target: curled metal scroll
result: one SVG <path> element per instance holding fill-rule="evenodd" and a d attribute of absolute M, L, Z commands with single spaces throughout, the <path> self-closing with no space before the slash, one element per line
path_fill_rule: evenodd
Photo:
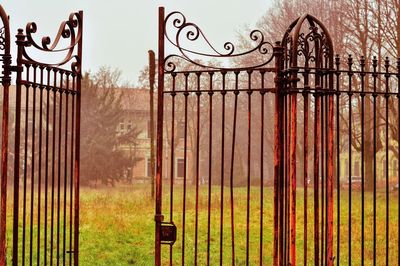
<path fill-rule="evenodd" d="M 79 56 L 76 51 L 78 45 L 81 41 L 82 35 L 82 18 L 80 13 L 71 13 L 68 19 L 60 24 L 58 32 L 53 41 L 49 36 L 42 37 L 40 44 L 35 40 L 33 36 L 37 31 L 37 23 L 31 22 L 26 25 L 26 38 L 23 47 L 22 53 L 24 58 L 23 61 L 28 64 L 40 64 L 44 66 L 56 67 L 64 65 L 71 62 L 71 70 L 77 73 L 81 72 L 80 66 L 81 64 Z M 55 53 L 65 53 L 62 59 L 57 62 L 48 63 L 44 62 L 40 62 L 32 58 L 28 51 L 27 47 L 32 47 L 39 51 Z M 60 48 L 59 49 L 60 41 L 64 39 L 69 43 L 66 47 Z"/>
<path fill-rule="evenodd" d="M 180 12 L 175 11 L 169 14 L 165 19 L 164 24 L 165 38 L 173 46 L 178 49 L 179 53 L 177 54 L 171 54 L 166 57 L 164 61 L 164 67 L 166 72 L 172 72 L 176 71 L 178 65 L 177 61 L 181 60 L 185 62 L 190 63 L 202 68 L 221 70 L 233 70 L 245 68 L 256 68 L 264 66 L 271 62 L 273 55 L 272 51 L 273 47 L 273 44 L 265 40 L 263 33 L 258 30 L 252 30 L 249 36 L 253 44 L 251 49 L 243 52 L 236 52 L 236 46 L 231 42 L 225 42 L 221 50 L 216 49 L 208 39 L 200 28 L 200 27 L 193 23 L 187 21 L 185 16 Z M 221 67 L 216 64 L 203 63 L 199 58 L 193 58 L 197 56 L 203 58 L 207 61 L 224 58 L 238 58 L 247 56 L 254 53 L 261 55 L 259 62 L 249 66 L 231 67 Z M 198 40 L 203 40 L 210 52 L 208 53 L 193 50 L 184 46 L 183 42 L 187 41 L 194 42 Z M 174 36 L 169 35 L 170 32 L 174 32 Z"/>
<path fill-rule="evenodd" d="M 5 50 L 6 41 L 5 32 L 5 28 L 4 26 L 0 28 L 0 50 L 3 51 Z"/>
<path fill-rule="evenodd" d="M 329 57 L 329 53 L 330 49 L 327 45 L 326 36 L 324 32 L 319 32 L 318 27 L 314 26 L 310 26 L 310 30 L 307 34 L 303 33 L 299 34 L 298 45 L 299 43 L 297 54 L 299 56 L 303 56 L 305 61 L 308 63 L 317 63 L 318 61 L 322 61 L 322 59 L 326 59 Z"/>
<path fill-rule="evenodd" d="M 10 35 L 9 18 L 7 14 L 0 4 L 0 21 L 1 25 L 0 30 L 0 60 L 2 65 L 2 69 L 0 72 L 1 82 L 4 87 L 7 83 L 9 85 L 11 81 L 10 65 L 11 65 L 10 42 Z"/>

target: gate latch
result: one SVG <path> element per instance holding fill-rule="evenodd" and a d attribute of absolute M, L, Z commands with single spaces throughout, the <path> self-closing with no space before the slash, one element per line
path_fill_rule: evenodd
<path fill-rule="evenodd" d="M 177 236 L 176 229 L 177 231 L 175 224 L 171 222 L 172 223 L 162 223 L 161 226 L 161 230 L 160 234 L 161 234 L 160 238 L 161 240 L 161 244 L 165 244 L 172 245 L 175 243 L 176 239 L 176 234 Z"/>

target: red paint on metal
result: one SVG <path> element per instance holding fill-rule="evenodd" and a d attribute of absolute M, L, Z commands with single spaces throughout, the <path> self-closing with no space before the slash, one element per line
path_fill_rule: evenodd
<path fill-rule="evenodd" d="M 9 87 L 11 82 L 10 63 L 11 65 L 10 44 L 10 37 L 9 20 L 7 15 L 0 4 L 0 16 L 3 26 L 2 46 L 4 47 L 4 53 L 2 57 L 3 61 L 3 75 L 2 79 L 3 91 L 2 123 L 1 156 L 1 166 L 0 189 L 0 262 L 0 266 L 4 266 L 6 263 L 6 220 L 7 202 L 6 204 L 7 196 L 7 177 L 8 179 L 7 171 L 8 149 L 9 113 Z"/>
<path fill-rule="evenodd" d="M 160 235 L 161 223 L 163 219 L 162 214 L 162 165 L 163 143 L 163 111 L 164 103 L 163 99 L 164 83 L 164 52 L 165 18 L 164 7 L 160 7 L 159 10 L 158 33 L 158 83 L 157 126 L 157 146 L 156 169 L 156 194 L 155 227 L 155 266 L 161 266 L 161 246 Z"/>
<path fill-rule="evenodd" d="M 279 233 L 282 228 L 279 217 L 280 217 L 280 210 L 282 207 L 280 201 L 282 197 L 281 190 L 281 182 L 283 179 L 283 139 L 282 135 L 283 131 L 283 79 L 281 70 L 282 68 L 283 56 L 284 48 L 277 42 L 274 48 L 275 66 L 275 86 L 276 90 L 275 95 L 275 103 L 274 126 L 274 233 L 273 256 L 273 262 L 274 266 L 280 265 L 280 255 L 281 249 L 279 249 L 280 243 Z"/>

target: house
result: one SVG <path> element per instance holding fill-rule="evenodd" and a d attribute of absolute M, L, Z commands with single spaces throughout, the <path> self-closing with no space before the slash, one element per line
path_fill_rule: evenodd
<path fill-rule="evenodd" d="M 150 131 L 151 127 L 150 120 L 150 94 L 148 89 L 140 88 L 129 88 L 125 89 L 119 89 L 122 94 L 122 106 L 124 113 L 124 117 L 118 126 L 118 132 L 125 133 L 131 129 L 136 128 L 141 130 L 136 141 L 127 145 L 118 147 L 138 159 L 134 165 L 129 169 L 128 174 L 134 182 L 141 182 L 149 180 L 151 176 L 151 162 L 150 158 L 151 150 L 151 140 Z M 171 139 L 170 125 L 166 124 L 164 132 L 163 178 L 169 179 L 171 175 L 171 166 L 173 170 L 174 179 L 178 182 L 182 181 L 184 177 L 184 143 L 183 145 L 184 134 L 182 122 L 176 122 L 174 162 L 171 162 Z M 191 169 L 192 150 L 188 143 L 187 152 L 187 170 Z M 157 94 L 155 91 L 154 96 L 154 124 L 156 124 L 157 118 Z M 154 131 L 154 149 L 156 154 L 156 125 Z M 169 105 L 166 105 L 164 110 L 170 110 Z"/>

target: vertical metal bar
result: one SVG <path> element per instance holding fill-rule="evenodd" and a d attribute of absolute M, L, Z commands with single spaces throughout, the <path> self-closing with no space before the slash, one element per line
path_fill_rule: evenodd
<path fill-rule="evenodd" d="M 17 58 L 17 66 L 19 69 L 16 76 L 16 88 L 15 127 L 14 157 L 14 191 L 13 200 L 14 204 L 13 209 L 13 243 L 12 260 L 13 266 L 18 266 L 18 252 L 19 246 L 18 242 L 19 208 L 19 189 L 20 167 L 20 146 L 21 112 L 21 101 L 22 71 L 22 58 L 23 46 L 25 41 L 25 37 L 22 29 L 18 29 L 17 39 L 16 43 L 18 47 Z"/>
<path fill-rule="evenodd" d="M 70 205 L 69 213 L 70 217 L 69 226 L 70 231 L 69 236 L 69 265 L 71 266 L 72 264 L 73 242 L 72 244 L 73 226 L 73 191 L 74 173 L 73 169 L 74 163 L 74 144 L 75 130 L 74 132 L 75 126 L 75 104 L 76 88 L 75 83 L 76 85 L 76 80 L 77 78 L 75 74 L 72 74 L 72 90 L 71 94 L 72 98 L 71 119 L 71 139 L 70 146 L 71 144 L 70 155 L 70 201 L 69 199 Z"/>
<path fill-rule="evenodd" d="M 260 135 L 261 141 L 260 146 L 261 144 L 260 155 L 260 244 L 259 242 L 260 248 L 260 256 L 259 260 L 261 266 L 263 265 L 263 236 L 264 218 L 263 220 L 264 214 L 264 130 L 265 96 L 266 91 L 264 89 L 265 84 L 264 83 L 264 79 L 265 71 L 260 71 L 261 79 L 261 88 L 262 88 L 260 92 L 261 96 L 261 103 L 260 101 L 261 109 L 261 129 Z"/>
<path fill-rule="evenodd" d="M 210 264 L 210 251 L 211 229 L 211 192 L 212 170 L 212 144 L 213 129 L 212 131 L 213 125 L 213 106 L 212 97 L 214 93 L 213 92 L 213 72 L 209 72 L 210 79 L 209 84 L 210 84 L 209 93 L 209 143 L 209 147 L 208 155 L 209 153 L 208 172 L 208 202 L 207 211 L 208 215 L 207 220 L 207 266 L 211 265 Z"/>
<path fill-rule="evenodd" d="M 28 122 L 29 114 L 28 109 L 29 111 L 29 85 L 28 83 L 24 85 L 25 89 L 25 116 L 24 149 L 24 161 L 23 182 L 24 180 L 23 187 L 23 212 L 22 245 L 22 265 L 24 266 L 25 265 L 26 243 L 26 213 L 27 191 L 27 172 L 28 150 L 28 127 L 29 123 Z M 26 79 L 28 82 L 29 78 L 29 67 L 27 64 L 26 69 Z"/>
<path fill-rule="evenodd" d="M 304 244 L 303 249 L 304 265 L 308 264 L 307 263 L 308 243 L 308 177 L 308 135 L 309 113 L 308 115 L 309 110 L 309 106 L 308 91 L 303 92 L 304 104 L 304 124 L 303 141 L 304 149 L 303 153 L 304 169 L 303 167 L 304 177 L 303 181 L 304 189 L 304 240 L 303 238 Z M 305 86 L 309 86 L 308 81 L 308 74 L 304 79 Z"/>
<path fill-rule="evenodd" d="M 348 147 L 349 151 L 349 166 L 348 164 L 349 170 L 349 188 L 348 195 L 349 199 L 348 204 L 349 215 L 348 219 L 348 229 L 349 233 L 348 244 L 348 251 L 349 265 L 351 265 L 352 255 L 352 176 L 352 144 L 353 140 L 352 129 L 352 94 L 353 96 L 352 87 L 352 75 L 353 77 L 352 69 L 352 65 L 353 63 L 351 55 L 349 55 L 348 60 L 348 86 L 349 108 L 349 125 L 348 129 L 349 139 Z"/>
<path fill-rule="evenodd" d="M 200 166 L 199 162 L 200 150 L 200 98 L 201 94 L 200 87 L 200 80 L 201 72 L 197 72 L 196 74 L 197 78 L 197 93 L 196 91 L 197 99 L 197 109 L 196 114 L 197 112 L 196 143 L 196 178 L 195 183 L 196 181 L 196 186 L 195 213 L 195 257 L 194 262 L 196 266 L 197 264 L 198 248 L 198 219 L 199 197 L 199 176 Z"/>
<path fill-rule="evenodd" d="M 397 134 L 397 141 L 399 145 L 400 141 L 400 91 L 400 58 L 398 58 L 397 61 L 397 71 L 396 75 L 397 81 L 397 96 L 396 94 L 397 100 L 397 105 L 398 103 L 397 110 L 397 129 L 398 127 Z M 400 249 L 400 193 L 398 193 L 398 200 L 397 198 L 398 204 L 397 220 L 398 222 L 397 229 L 398 233 L 397 238 L 398 236 L 397 251 L 397 262 L 399 266 L 400 264 L 400 253 L 399 255 Z M 400 158 L 398 158 L 397 173 L 397 181 L 399 185 L 400 183 Z M 400 156 L 400 145 L 397 146 L 397 152 Z"/>
<path fill-rule="evenodd" d="M 251 102 L 251 93 L 252 95 L 251 86 L 251 78 L 252 72 L 253 71 L 249 70 L 247 71 L 248 75 L 248 92 L 247 90 L 248 98 L 248 132 L 247 146 L 248 150 L 247 157 L 247 196 L 246 219 L 246 265 L 249 265 L 250 245 L 249 246 L 250 240 L 250 202 L 251 198 L 250 195 L 251 189 L 250 191 L 251 179 L 251 133 L 252 117 L 251 113 L 252 109 Z"/>
<path fill-rule="evenodd" d="M 291 92 L 290 90 L 288 94 L 285 98 L 285 141 L 285 160 L 286 160 L 285 164 L 286 168 L 285 175 L 285 231 L 285 240 L 284 238 L 285 246 L 285 264 L 290 264 L 290 251 L 291 245 L 290 234 L 290 230 L 291 222 L 290 224 L 291 202 L 292 197 L 290 193 L 291 189 L 290 168 L 291 168 L 290 159 L 290 143 L 292 139 L 290 134 L 292 130 L 292 125 L 291 123 L 293 114 L 290 112 L 292 109 Z M 289 86 L 289 90 L 291 89 Z"/>
<path fill-rule="evenodd" d="M 29 261 L 31 266 L 33 262 L 33 232 L 34 208 L 34 203 L 35 195 L 34 191 L 35 177 L 35 155 L 36 141 L 35 137 L 36 127 L 36 91 L 37 87 L 36 83 L 37 75 L 37 65 L 33 65 L 33 83 L 32 87 L 33 91 L 32 123 L 31 150 L 31 192 L 30 213 L 30 229 L 29 252 Z M 29 78 L 27 81 L 29 82 Z"/>
<path fill-rule="evenodd" d="M 290 264 L 294 266 L 296 265 L 296 184 L 296 157 L 297 135 L 297 91 L 293 91 L 290 96 L 291 104 L 291 117 L 290 122 L 291 126 L 290 137 L 290 170 L 289 168 L 290 184 L 291 186 L 289 190 L 290 192 L 290 233 Z M 298 80 L 297 76 L 297 72 L 298 71 L 294 70 L 291 77 L 292 85 L 291 89 L 296 89 Z"/>
<path fill-rule="evenodd" d="M 157 157 L 156 180 L 156 203 L 155 220 L 156 224 L 155 233 L 155 266 L 161 266 L 161 243 L 160 239 L 161 223 L 163 219 L 161 211 L 162 205 L 162 165 L 163 143 L 163 102 L 164 80 L 164 35 L 165 27 L 164 23 L 165 17 L 164 12 L 164 8 L 160 6 L 159 10 L 158 33 L 158 95 L 157 102 L 158 100 L 157 117 Z"/>
<path fill-rule="evenodd" d="M 284 49 L 279 42 L 274 45 L 273 52 L 275 59 L 275 103 L 274 126 L 274 229 L 273 260 L 273 265 L 276 266 L 280 265 L 282 256 L 281 239 L 280 235 L 282 234 L 282 199 L 282 188 L 281 184 L 283 179 L 283 136 L 282 138 L 283 130 L 283 119 L 282 121 L 283 113 L 283 99 L 284 95 L 283 93 L 282 66 L 283 62 L 282 58 Z"/>
<path fill-rule="evenodd" d="M 376 165 L 377 159 L 376 155 L 377 151 L 376 128 L 377 126 L 377 119 L 376 115 L 377 107 L 377 103 L 376 99 L 378 95 L 377 95 L 376 91 L 377 87 L 377 61 L 376 57 L 374 57 L 373 62 L 373 95 L 372 93 L 373 99 L 373 163 L 374 167 L 373 172 L 374 179 L 373 180 L 374 184 L 373 191 L 373 265 L 375 266 L 376 264 L 376 235 L 377 237 L 376 230 L 376 181 L 377 169 Z"/>
<path fill-rule="evenodd" d="M 283 174 L 281 188 L 282 186 L 282 194 L 281 196 L 282 200 L 281 204 L 282 212 L 281 217 L 282 215 L 282 220 L 281 224 L 282 228 L 281 240 L 282 244 L 282 256 L 281 263 L 288 264 L 287 257 L 287 242 L 288 238 L 287 233 L 287 209 L 288 205 L 287 198 L 287 188 L 288 184 L 287 180 L 288 172 L 288 154 L 287 149 L 289 132 L 288 127 L 288 122 L 287 122 L 289 114 L 288 109 L 288 96 L 289 94 L 287 84 L 285 84 L 286 89 L 283 101 L 283 131 L 284 133 L 282 143 L 283 141 L 283 159 L 282 157 L 283 163 Z"/>
<path fill-rule="evenodd" d="M 386 193 L 386 235 L 385 233 L 386 241 L 386 257 L 385 259 L 386 265 L 389 265 L 389 214 L 390 216 L 389 209 L 389 100 L 390 96 L 389 91 L 389 80 L 390 76 L 389 71 L 389 60 L 386 56 L 385 63 L 385 119 L 386 117 L 385 124 L 385 163 Z"/>
<path fill-rule="evenodd" d="M 187 137 L 188 129 L 188 95 L 189 97 L 188 88 L 188 83 L 189 73 L 184 73 L 185 79 L 184 105 L 184 168 L 183 191 L 183 195 L 182 218 L 182 266 L 186 265 L 185 264 L 185 242 L 186 212 L 186 208 L 187 186 L 187 147 L 188 135 Z"/>
<path fill-rule="evenodd" d="M 62 131 L 63 109 L 63 94 L 64 72 L 60 70 L 60 86 L 58 90 L 59 92 L 59 112 L 58 129 L 59 127 L 58 134 L 58 163 L 57 178 L 58 176 L 57 183 L 57 238 L 56 242 L 57 256 L 57 265 L 59 265 L 60 261 L 60 226 L 61 220 L 60 222 L 61 210 L 61 175 L 62 147 Z"/>
<path fill-rule="evenodd" d="M 55 89 L 57 86 L 57 72 L 54 68 L 53 71 L 54 77 L 53 84 L 54 84 L 52 89 L 53 93 L 53 99 L 52 122 L 52 153 L 51 172 L 52 177 L 51 200 L 51 221 L 50 252 L 50 264 L 53 265 L 54 233 L 54 212 L 55 180 L 55 169 L 56 147 L 56 118 L 57 98 L 57 94 Z"/>
<path fill-rule="evenodd" d="M 328 82 L 328 86 L 330 93 L 328 96 L 328 116 L 327 120 L 328 124 L 327 141 L 327 171 L 327 235 L 327 255 L 326 253 L 327 261 L 327 266 L 334 266 L 333 245 L 333 233 L 334 211 L 334 197 L 333 193 L 334 185 L 333 186 L 334 178 L 334 160 L 333 156 L 334 152 L 334 105 L 333 82 L 333 74 L 329 72 Z"/>
<path fill-rule="evenodd" d="M 321 130 L 321 136 L 320 163 L 320 187 L 321 191 L 320 198 L 321 203 L 320 205 L 321 209 L 320 216 L 321 214 L 320 222 L 321 220 L 320 228 L 321 226 L 320 243 L 320 257 L 321 265 L 325 264 L 324 263 L 324 234 L 325 216 L 324 218 L 325 210 L 325 196 L 324 198 L 325 192 L 325 169 L 324 164 L 325 162 L 324 157 L 326 148 L 325 147 L 325 99 L 325 93 L 321 91 L 321 116 L 320 114 L 321 120 L 321 124 L 320 122 Z"/>
<path fill-rule="evenodd" d="M 40 72 L 40 83 L 39 88 L 40 92 L 39 105 L 39 146 L 38 177 L 38 202 L 37 206 L 38 218 L 37 231 L 38 229 L 37 236 L 37 265 L 40 265 L 40 239 L 41 233 L 40 235 L 41 223 L 41 198 L 42 168 L 42 138 L 43 116 L 43 95 L 44 83 L 43 85 L 44 74 L 43 72 L 44 68 L 43 66 L 39 66 Z"/>
<path fill-rule="evenodd" d="M 230 173 L 230 205 L 231 211 L 231 233 L 232 255 L 232 265 L 235 265 L 235 243 L 234 212 L 234 188 L 233 190 L 234 182 L 234 173 L 233 175 L 234 169 L 235 150 L 236 138 L 236 131 L 237 117 L 238 97 L 239 93 L 238 88 L 238 84 L 239 82 L 238 77 L 240 73 L 239 71 L 235 71 L 235 77 L 234 106 L 232 136 L 231 158 Z"/>
<path fill-rule="evenodd" d="M 303 93 L 304 107 L 304 113 L 303 120 L 304 124 L 303 129 L 303 149 L 304 147 L 303 154 L 303 185 L 304 189 L 303 202 L 304 200 L 303 207 L 304 224 L 303 227 L 303 257 L 304 265 L 308 264 L 307 263 L 308 243 L 308 178 L 309 180 L 308 173 L 308 140 L 309 110 L 309 100 L 308 98 L 310 86 L 309 81 L 309 76 L 310 68 L 309 70 L 308 60 L 305 61 L 305 67 L 303 77 L 304 75 L 304 89 Z"/>
<path fill-rule="evenodd" d="M 336 73 L 335 71 L 336 79 L 336 149 L 337 155 L 336 159 L 337 169 L 336 168 L 337 176 L 337 223 L 337 231 L 336 236 L 337 234 L 336 242 L 337 240 L 336 261 L 338 266 L 340 265 L 340 168 L 340 112 L 340 59 L 338 55 L 336 55 L 335 59 Z"/>
<path fill-rule="evenodd" d="M 176 78 L 176 73 L 172 73 L 172 91 L 171 96 L 172 96 L 171 121 L 171 154 L 170 158 L 171 162 L 170 172 L 171 170 L 170 181 L 170 219 L 171 223 L 173 221 L 174 205 L 174 172 L 175 150 L 175 100 L 176 92 L 175 94 Z M 170 245 L 170 266 L 172 266 L 173 262 L 173 245 Z"/>
<path fill-rule="evenodd" d="M 82 33 L 83 23 L 83 11 L 79 11 L 79 15 L 81 19 L 80 29 L 81 35 L 78 45 L 78 52 L 79 64 L 76 69 L 77 74 L 76 83 L 77 100 L 76 107 L 76 132 L 75 153 L 74 186 L 75 193 L 74 196 L 74 207 L 75 211 L 74 216 L 74 265 L 77 266 L 79 265 L 79 237 L 80 199 L 80 133 L 81 111 L 81 86 L 82 72 L 81 74 L 82 67 L 81 65 L 82 59 L 83 31 Z"/>
<path fill-rule="evenodd" d="M 223 227 L 224 203 L 224 181 L 225 153 L 225 97 L 226 93 L 225 88 L 225 78 L 226 72 L 221 72 L 222 76 L 222 88 L 221 92 L 222 98 L 222 107 L 221 136 L 221 169 L 220 176 L 221 174 L 220 185 L 220 238 L 219 257 L 220 265 L 222 266 L 223 264 Z"/>
<path fill-rule="evenodd" d="M 80 204 L 79 200 L 80 186 L 80 155 L 80 133 L 81 111 L 81 73 L 77 77 L 77 83 L 76 106 L 76 117 L 75 146 L 74 181 L 74 192 L 75 190 L 74 199 L 74 265 L 79 265 L 79 220 L 80 214 L 79 216 Z"/>
<path fill-rule="evenodd" d="M 47 93 L 46 94 L 46 125 L 45 148 L 45 163 L 46 161 L 45 168 L 45 197 L 44 218 L 45 216 L 44 223 L 44 265 L 46 266 L 47 264 L 47 238 L 48 208 L 48 191 L 49 179 L 48 181 L 49 175 L 49 135 L 50 113 L 50 89 L 51 91 L 50 82 L 50 77 L 51 69 L 50 67 L 46 67 L 47 75 L 47 83 L 45 88 Z"/>
<path fill-rule="evenodd" d="M 155 182 L 154 178 L 155 174 L 155 162 L 154 139 L 154 127 L 155 129 L 154 120 L 154 94 L 155 72 L 155 55 L 154 51 L 150 50 L 148 51 L 149 55 L 149 82 L 150 104 L 150 142 L 151 140 L 150 147 L 150 152 L 151 184 L 151 194 L 153 199 L 154 199 L 155 193 Z"/>
<path fill-rule="evenodd" d="M 320 121 L 320 109 L 321 107 L 319 91 L 314 93 L 315 101 L 315 116 L 314 139 L 314 262 L 315 266 L 319 265 L 320 260 L 319 257 L 319 167 L 320 145 L 320 136 L 321 132 Z"/>
<path fill-rule="evenodd" d="M 361 78 L 361 95 L 360 93 L 361 99 L 361 183 L 362 181 L 361 188 L 361 265 L 364 266 L 365 254 L 364 248 L 365 236 L 365 210 L 364 212 L 365 204 L 365 167 L 364 163 L 365 159 L 365 142 L 364 138 L 365 132 L 365 125 L 364 127 L 365 121 L 365 59 L 363 55 L 360 60 L 361 72 L 360 74 Z"/>
<path fill-rule="evenodd" d="M 324 69 L 323 76 L 323 80 L 325 89 L 325 125 L 326 129 L 325 138 L 325 147 L 326 147 L 324 152 L 325 158 L 324 162 L 325 164 L 324 168 L 325 174 L 325 185 L 324 183 L 325 189 L 325 219 L 324 224 L 325 228 L 324 251 L 324 262 L 323 260 L 324 265 L 328 265 L 328 256 L 327 252 L 329 247 L 328 246 L 328 230 L 329 226 L 328 215 L 328 208 L 329 204 L 328 199 L 329 198 L 328 191 L 328 182 L 329 184 L 328 177 L 328 155 L 329 151 L 328 149 L 328 145 L 329 139 L 328 141 L 329 130 L 328 126 L 329 122 L 329 113 L 328 115 L 329 107 L 329 96 L 330 92 L 329 90 L 331 89 L 328 84 L 328 76 Z M 324 68 L 328 69 L 327 65 L 328 61 L 329 60 L 325 60 L 324 64 Z"/>
<path fill-rule="evenodd" d="M 0 14 L 3 24 L 3 41 L 2 41 L 4 53 L 2 57 L 3 65 L 3 76 L 1 82 L 3 87 L 2 112 L 2 129 L 1 136 L 2 134 L 1 145 L 1 166 L 0 189 L 1 198 L 0 199 L 0 265 L 6 265 L 6 245 L 7 207 L 7 180 L 8 176 L 7 174 L 8 168 L 7 164 L 8 156 L 9 116 L 9 88 L 11 81 L 10 64 L 11 66 L 10 43 L 10 32 L 8 16 L 0 5 Z"/>
<path fill-rule="evenodd" d="M 66 77 L 65 104 L 66 105 L 65 110 L 65 122 L 64 135 L 65 133 L 64 140 L 64 178 L 63 187 L 64 191 L 63 202 L 63 249 L 62 247 L 63 253 L 63 265 L 65 265 L 66 261 L 66 235 L 67 213 L 67 191 L 68 157 L 68 135 L 69 101 L 69 84 L 70 82 L 69 77 L 69 73 L 66 73 Z"/>

